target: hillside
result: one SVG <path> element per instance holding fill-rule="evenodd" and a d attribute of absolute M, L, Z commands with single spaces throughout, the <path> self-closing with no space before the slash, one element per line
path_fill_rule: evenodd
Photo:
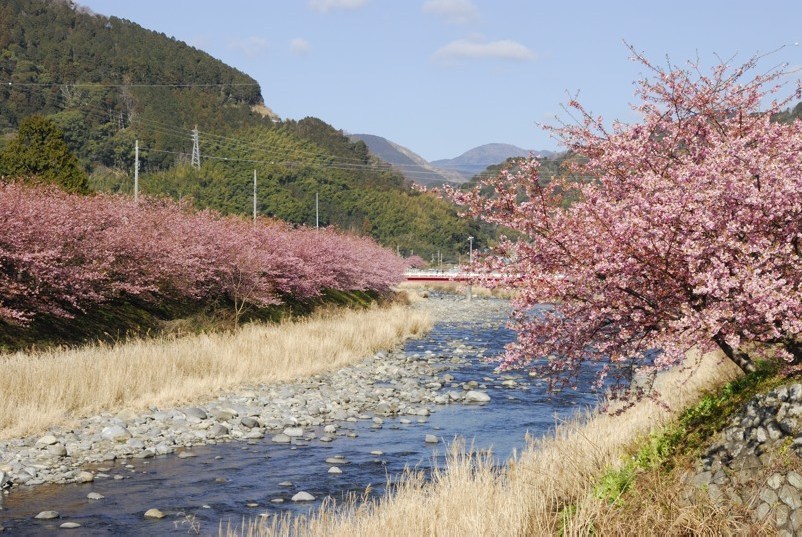
<path fill-rule="evenodd" d="M 510 144 L 492 143 L 476 147 L 455 158 L 432 161 L 431 165 L 441 168 L 457 171 L 468 181 L 477 174 L 484 172 L 487 167 L 499 164 L 510 158 L 533 156 L 546 157 L 553 155 L 551 151 L 541 151 L 527 150 Z"/>
<path fill-rule="evenodd" d="M 253 78 L 186 44 L 123 19 L 97 15 L 65 0 L 7 0 L 0 5 L 0 145 L 13 136 L 21 119 L 37 113 L 49 117 L 62 129 L 65 141 L 90 174 L 90 185 L 97 191 L 132 192 L 135 140 L 140 146 L 140 180 L 141 192 L 191 198 L 198 207 L 211 207 L 227 213 L 251 214 L 254 169 L 259 181 L 258 212 L 299 224 L 315 224 L 314 193 L 320 197 L 320 223 L 372 236 L 405 255 L 415 253 L 427 258 L 440 250 L 447 259 L 456 258 L 465 246 L 465 237 L 474 236 L 483 245 L 492 237 L 487 229 L 459 219 L 451 205 L 415 193 L 404 177 L 371 158 L 364 143 L 349 141 L 342 132 L 316 118 L 279 121 L 263 103 L 260 87 Z M 191 166 L 193 129 L 197 127 L 201 167 Z"/>
<path fill-rule="evenodd" d="M 383 161 L 391 165 L 391 167 L 406 178 L 418 184 L 427 186 L 448 183 L 461 183 L 466 181 L 465 177 L 458 172 L 433 166 L 420 156 L 408 149 L 380 136 L 365 134 L 353 134 L 349 137 L 354 141 L 360 140 L 366 144 L 371 153 Z"/>

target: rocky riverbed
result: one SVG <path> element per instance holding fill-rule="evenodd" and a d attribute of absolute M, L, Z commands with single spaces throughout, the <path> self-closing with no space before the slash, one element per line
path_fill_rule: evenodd
<path fill-rule="evenodd" d="M 453 403 L 482 404 L 489 401 L 485 381 L 504 383 L 510 388 L 518 383 L 512 378 L 482 379 L 456 383 L 448 370 L 484 353 L 469 342 L 454 340 L 445 343 L 443 352 L 406 353 L 400 348 L 379 352 L 356 365 L 337 371 L 282 384 L 246 386 L 234 393 L 225 393 L 191 406 L 172 408 L 150 408 L 145 412 L 124 411 L 116 413 L 105 413 L 85 419 L 73 428 L 56 427 L 39 436 L 0 442 L 0 482 L 5 490 L 48 483 L 88 482 L 109 476 L 102 471 L 104 463 L 121 459 L 144 459 L 175 453 L 180 457 L 192 456 L 190 447 L 238 440 L 251 441 L 267 439 L 276 444 L 304 445 L 310 442 L 332 442 L 339 437 L 358 434 L 341 424 L 370 419 L 373 427 L 380 428 L 385 418 L 403 416 L 403 420 L 423 421 L 440 406 Z M 482 319 L 495 325 L 503 323 L 507 316 L 507 302 L 492 299 L 468 301 L 447 297 L 427 300 L 415 306 L 425 308 L 437 319 L 455 322 Z"/>

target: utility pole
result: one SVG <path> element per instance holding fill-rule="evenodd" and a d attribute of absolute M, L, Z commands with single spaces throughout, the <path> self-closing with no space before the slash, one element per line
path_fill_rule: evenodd
<path fill-rule="evenodd" d="M 257 212 L 257 176 L 256 171 L 254 168 L 253 179 L 253 220 L 256 224 Z"/>
<path fill-rule="evenodd" d="M 134 175 L 134 197 L 135 203 L 138 203 L 138 196 L 139 184 L 138 186 L 139 178 L 139 151 L 138 138 L 135 141 L 135 152 Z"/>
<path fill-rule="evenodd" d="M 199 170 L 201 166 L 200 162 L 199 139 L 199 132 L 196 125 L 192 132 L 192 138 L 193 144 L 191 160 L 191 165 Z"/>
<path fill-rule="evenodd" d="M 467 300 L 470 301 L 472 300 L 472 291 L 471 280 L 469 279 L 473 277 L 472 270 L 473 272 L 473 265 L 472 246 L 474 238 L 473 236 L 468 236 L 470 246 L 469 247 L 469 277 L 467 289 Z"/>
<path fill-rule="evenodd" d="M 316 229 L 319 229 L 319 195 L 317 191 L 315 194 L 315 209 L 316 225 Z"/>

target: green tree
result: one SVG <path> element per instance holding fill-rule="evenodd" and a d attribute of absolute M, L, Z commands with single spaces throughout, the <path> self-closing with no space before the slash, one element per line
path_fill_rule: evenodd
<path fill-rule="evenodd" d="M 8 144 L 0 154 L 0 174 L 11 176 L 34 176 L 43 181 L 54 184 L 69 192 L 78 193 L 89 193 L 87 172 L 81 166 L 77 158 L 69 149 L 63 137 L 63 133 L 52 120 L 39 116 L 31 116 L 21 121 L 17 137 Z"/>

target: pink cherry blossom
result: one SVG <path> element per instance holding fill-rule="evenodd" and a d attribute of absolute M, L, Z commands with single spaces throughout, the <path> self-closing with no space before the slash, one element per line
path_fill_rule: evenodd
<path fill-rule="evenodd" d="M 197 211 L 186 205 L 162 199 L 141 199 L 139 204 L 120 196 L 97 195 L 88 197 L 67 194 L 56 189 L 0 183 L 0 322 L 28 323 L 39 314 L 70 318 L 98 304 L 132 295 L 146 301 L 175 300 L 221 301 L 233 304 L 237 318 L 248 305 L 261 307 L 279 304 L 290 297 L 301 302 L 320 296 L 326 288 L 344 291 L 364 290 L 386 292 L 403 277 L 405 261 L 369 238 L 352 236 L 330 229 L 295 229 L 278 222 L 261 220 L 256 223 L 237 217 L 225 217 L 211 211 Z"/>
<path fill-rule="evenodd" d="M 547 128 L 580 158 L 571 159 L 567 175 L 541 181 L 538 160 L 532 159 L 468 192 L 447 189 L 449 197 L 465 207 L 467 214 L 517 231 L 517 240 L 504 240 L 483 262 L 484 270 L 503 273 L 506 285 L 519 290 L 513 323 L 519 334 L 502 359 L 502 367 L 529 367 L 546 377 L 554 388 L 572 386 L 583 365 L 599 364 L 601 378 L 614 371 L 627 377 L 678 364 L 691 346 L 706 352 L 717 347 L 746 371 L 754 369 L 755 359 L 768 354 L 802 360 L 802 177 L 802 121 L 779 124 L 770 118 L 800 94 L 800 81 L 791 81 L 781 68 L 759 74 L 759 57 L 734 67 L 725 62 L 706 73 L 697 63 L 662 68 L 635 54 L 649 75 L 637 83 L 635 111 L 641 116 L 637 123 L 607 125 L 573 100 L 567 105 L 577 122 Z M 479 191 L 490 186 L 496 195 L 484 198 Z M 776 97 L 790 88 L 790 95 L 783 100 Z"/>

